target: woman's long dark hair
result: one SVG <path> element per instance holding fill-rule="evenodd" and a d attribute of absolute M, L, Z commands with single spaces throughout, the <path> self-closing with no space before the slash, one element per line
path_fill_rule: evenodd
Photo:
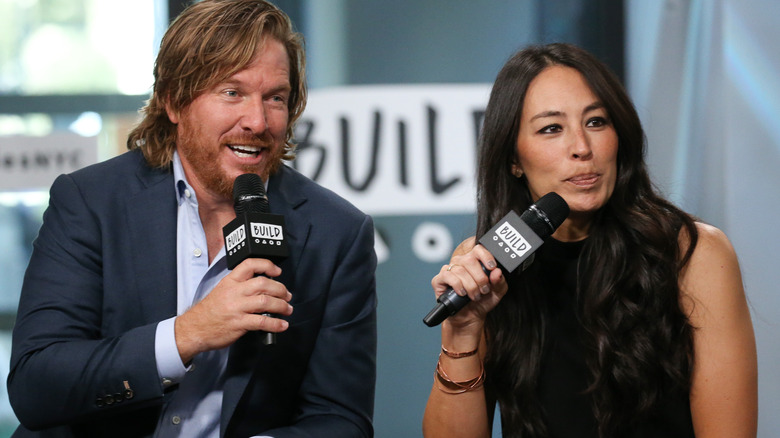
<path fill-rule="evenodd" d="M 680 307 L 679 273 L 687 263 L 697 241 L 694 219 L 659 196 L 650 181 L 644 160 L 645 138 L 638 116 L 621 83 L 603 64 L 584 50 L 568 44 L 551 44 L 526 48 L 511 58 L 497 76 L 486 110 L 480 142 L 477 201 L 478 205 L 477 235 L 482 235 L 511 209 L 521 213 L 533 202 L 524 177 L 518 179 L 512 173 L 524 97 L 531 81 L 545 68 L 554 65 L 568 66 L 578 70 L 605 106 L 619 138 L 616 187 L 608 202 L 595 216 L 579 262 L 578 310 L 586 332 L 586 362 L 591 376 L 589 392 L 601 436 L 611 436 L 631 427 L 632 422 L 652 415 L 664 396 L 673 391 L 688 392 L 692 359 L 692 328 Z M 486 391 L 489 399 L 500 402 L 504 437 L 544 437 L 546 429 L 536 390 L 543 347 L 546 321 L 541 293 L 534 288 L 536 271 L 533 267 L 521 275 L 509 279 L 510 291 L 486 319 L 486 330 L 488 343 Z M 679 236 L 688 237 L 687 251 L 681 255 Z"/>

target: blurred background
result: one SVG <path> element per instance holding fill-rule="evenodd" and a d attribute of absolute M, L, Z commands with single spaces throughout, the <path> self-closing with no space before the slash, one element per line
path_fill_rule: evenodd
<path fill-rule="evenodd" d="M 375 428 L 377 437 L 421 437 L 421 419 L 439 349 L 438 331 L 420 322 L 434 302 L 429 283 L 457 243 L 474 232 L 474 150 L 481 113 L 495 75 L 512 53 L 528 44 L 561 41 L 582 45 L 607 63 L 623 79 L 643 121 L 649 142 L 648 159 L 654 181 L 671 201 L 727 232 L 738 252 L 757 337 L 759 360 L 759 437 L 778 437 L 780 394 L 780 277 L 774 245 L 780 243 L 780 228 L 776 224 L 780 206 L 780 122 L 780 1 L 764 0 L 276 0 L 306 38 L 310 103 L 296 133 L 301 145 L 295 167 L 374 216 L 377 230 L 379 317 L 379 341 Z M 181 0 L 0 0 L 0 365 L 0 437 L 10 436 L 17 423 L 5 393 L 12 330 L 24 269 L 48 199 L 47 189 L 56 176 L 124 152 L 127 134 L 149 94 L 156 51 L 167 23 L 184 8 Z"/>

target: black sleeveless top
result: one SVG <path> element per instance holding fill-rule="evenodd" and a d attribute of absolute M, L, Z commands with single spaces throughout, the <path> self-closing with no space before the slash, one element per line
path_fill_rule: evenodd
<path fill-rule="evenodd" d="M 538 396 L 546 417 L 545 421 L 551 438 L 586 437 L 598 438 L 597 426 L 591 407 L 591 398 L 585 392 L 590 378 L 585 362 L 585 352 L 583 342 L 584 330 L 578 318 L 576 296 L 577 260 L 585 242 L 559 242 L 549 237 L 536 254 L 536 262 L 542 271 L 544 293 L 547 298 L 548 323 L 539 379 Z M 687 393 L 669 394 L 654 419 L 642 422 L 625 437 L 641 438 L 659 437 L 672 438 L 694 437 L 688 397 Z"/>

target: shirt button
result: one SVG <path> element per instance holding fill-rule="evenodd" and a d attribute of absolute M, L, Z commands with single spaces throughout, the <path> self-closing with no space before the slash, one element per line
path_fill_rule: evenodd
<path fill-rule="evenodd" d="M 172 380 L 171 380 L 167 378 L 163 378 L 162 381 L 162 385 L 167 388 L 168 387 L 172 385 Z"/>
<path fill-rule="evenodd" d="M 180 424 L 181 420 L 182 419 L 178 416 L 173 416 L 171 420 L 174 425 L 176 425 Z"/>
<path fill-rule="evenodd" d="M 186 198 L 191 198 L 191 196 L 192 196 L 190 191 L 188 190 L 190 189 L 185 189 L 184 194 Z"/>
<path fill-rule="evenodd" d="M 196 257 L 200 257 L 202 254 L 202 250 L 198 248 L 196 248 L 193 252 L 194 256 Z"/>

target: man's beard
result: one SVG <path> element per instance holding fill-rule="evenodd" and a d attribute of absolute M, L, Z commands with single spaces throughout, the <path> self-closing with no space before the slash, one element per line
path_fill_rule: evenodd
<path fill-rule="evenodd" d="M 266 138 L 261 138 L 253 135 L 229 138 L 219 148 L 215 148 L 204 140 L 205 136 L 201 132 L 200 125 L 191 122 L 185 116 L 180 120 L 179 133 L 177 140 L 177 150 L 190 164 L 193 172 L 204 188 L 227 199 L 232 199 L 234 179 L 221 167 L 219 157 L 222 148 L 227 147 L 225 143 L 268 146 L 272 141 Z M 245 165 L 240 167 L 241 173 L 256 173 L 266 182 L 269 175 L 274 175 L 281 165 L 284 151 L 284 145 L 279 145 L 267 147 L 263 153 L 268 154 L 261 163 L 254 165 Z"/>

